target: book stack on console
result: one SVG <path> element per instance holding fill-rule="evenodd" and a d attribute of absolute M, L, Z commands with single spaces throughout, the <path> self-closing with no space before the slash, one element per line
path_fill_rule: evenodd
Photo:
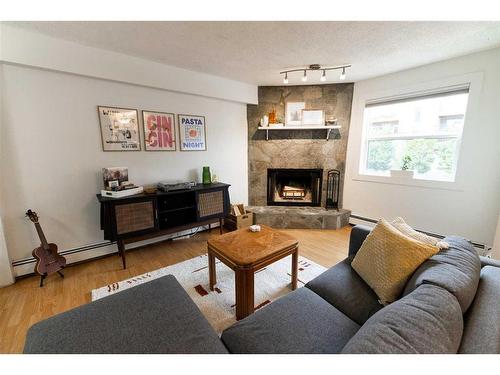
<path fill-rule="evenodd" d="M 247 227 L 253 225 L 253 220 L 254 216 L 252 212 L 246 209 L 243 204 L 236 204 L 231 206 L 231 211 L 225 218 L 224 222 L 226 229 L 230 230 L 234 230 Z"/>

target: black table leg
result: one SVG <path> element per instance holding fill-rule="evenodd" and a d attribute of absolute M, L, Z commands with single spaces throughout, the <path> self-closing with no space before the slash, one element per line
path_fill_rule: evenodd
<path fill-rule="evenodd" d="M 117 240 L 117 244 L 119 253 L 122 259 L 123 269 L 126 269 L 126 265 L 125 250 L 125 246 L 123 240 Z"/>

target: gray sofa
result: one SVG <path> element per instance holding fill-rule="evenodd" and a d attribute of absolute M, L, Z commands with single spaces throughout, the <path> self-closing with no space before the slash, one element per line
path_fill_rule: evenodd
<path fill-rule="evenodd" d="M 55 354 L 59 353 L 76 354 L 127 353 L 165 353 L 180 354 L 227 353 L 227 350 L 195 304 L 173 276 L 168 275 L 71 310 L 37 323 L 30 328 L 27 334 L 24 352 L 33 354 L 40 353 Z"/>
<path fill-rule="evenodd" d="M 500 353 L 500 262 L 478 257 L 471 244 L 462 238 L 451 236 L 446 238 L 451 248 L 439 252 L 421 265 L 411 277 L 400 299 L 385 307 L 380 305 L 375 294 L 349 265 L 371 229 L 361 226 L 352 228 L 348 257 L 301 288 L 264 307 L 225 330 L 220 340 L 197 308 L 173 277 L 169 276 L 135 287 L 35 324 L 28 332 L 25 353 L 288 353 Z"/>

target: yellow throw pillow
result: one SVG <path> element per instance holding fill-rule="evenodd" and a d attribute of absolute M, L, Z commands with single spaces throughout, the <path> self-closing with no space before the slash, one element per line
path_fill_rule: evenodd
<path fill-rule="evenodd" d="M 399 297 L 409 278 L 418 267 L 427 259 L 438 252 L 438 248 L 418 241 L 404 235 L 384 219 L 381 219 L 364 241 L 351 264 L 353 268 L 368 285 L 372 288 L 379 298 L 380 303 L 385 305 L 394 301 Z"/>
<path fill-rule="evenodd" d="M 393 226 L 397 229 L 403 234 L 418 241 L 428 244 L 432 246 L 436 246 L 440 249 L 449 249 L 449 244 L 434 237 L 429 236 L 423 233 L 416 231 L 403 220 L 405 219 L 398 217 L 390 223 Z"/>

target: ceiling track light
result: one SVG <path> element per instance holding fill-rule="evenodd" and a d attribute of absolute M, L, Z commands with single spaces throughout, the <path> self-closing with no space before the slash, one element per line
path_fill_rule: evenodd
<path fill-rule="evenodd" d="M 317 71 L 322 70 L 322 74 L 320 78 L 321 83 L 327 81 L 326 75 L 326 71 L 335 70 L 341 70 L 340 78 L 338 79 L 342 81 L 346 79 L 346 69 L 351 67 L 351 65 L 345 65 L 330 67 L 322 67 L 318 64 L 313 64 L 305 68 L 293 69 L 280 72 L 280 74 L 284 74 L 283 84 L 288 84 L 289 82 L 288 77 L 288 73 L 302 71 L 303 75 L 301 79 L 303 82 L 307 82 L 308 78 L 307 75 L 307 71 Z"/>
<path fill-rule="evenodd" d="M 345 80 L 346 77 L 345 68 L 344 66 L 342 69 L 342 72 L 339 78 L 341 80 Z"/>
<path fill-rule="evenodd" d="M 320 81 L 325 82 L 326 80 L 326 70 L 323 70 L 322 77 L 321 75 Z"/>

